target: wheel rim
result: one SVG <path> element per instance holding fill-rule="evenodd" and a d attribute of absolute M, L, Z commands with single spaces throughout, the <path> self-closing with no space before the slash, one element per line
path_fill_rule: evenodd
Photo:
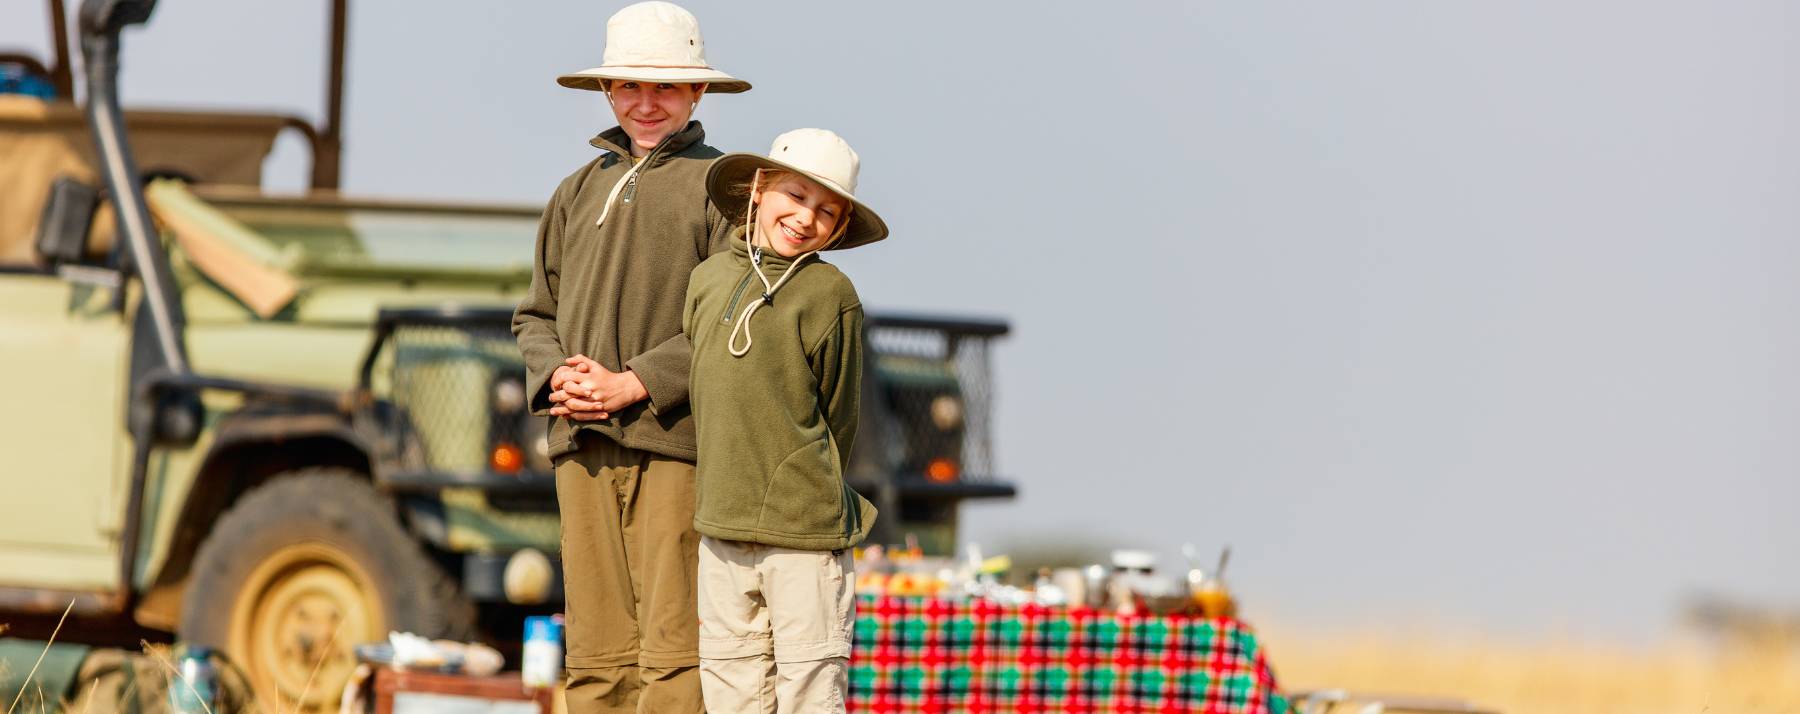
<path fill-rule="evenodd" d="M 263 710 L 336 710 L 336 703 L 355 666 L 353 644 L 383 638 L 387 628 L 379 592 L 369 576 L 345 551 L 320 543 L 301 543 L 282 547 L 257 565 L 234 600 L 230 633 L 230 653 L 249 678 Z"/>

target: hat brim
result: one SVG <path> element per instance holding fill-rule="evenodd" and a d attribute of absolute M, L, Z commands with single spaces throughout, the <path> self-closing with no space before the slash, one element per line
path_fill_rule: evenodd
<path fill-rule="evenodd" d="M 692 84 L 707 83 L 706 93 L 741 93 L 749 90 L 752 86 L 748 82 L 711 68 L 690 68 L 601 66 L 559 76 L 557 81 L 561 86 L 590 91 L 603 91 L 602 80 Z"/>
<path fill-rule="evenodd" d="M 706 185 L 710 200 L 725 216 L 741 221 L 748 207 L 749 197 L 732 195 L 734 187 L 748 183 L 757 169 L 772 169 L 790 172 L 805 176 L 842 197 L 853 205 L 849 224 L 843 237 L 825 250 L 843 250 L 881 241 L 888 236 L 888 226 L 872 208 L 832 183 L 796 167 L 757 154 L 733 153 L 717 158 L 709 169 Z"/>

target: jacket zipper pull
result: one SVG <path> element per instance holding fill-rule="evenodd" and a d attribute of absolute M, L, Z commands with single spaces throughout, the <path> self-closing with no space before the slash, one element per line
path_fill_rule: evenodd
<path fill-rule="evenodd" d="M 637 186 L 638 174 L 633 172 L 628 178 L 626 187 L 621 196 L 623 203 L 628 204 L 632 203 Z"/>
<path fill-rule="evenodd" d="M 751 250 L 751 259 L 753 264 L 760 266 L 761 262 L 762 252 L 760 246 L 753 246 Z"/>

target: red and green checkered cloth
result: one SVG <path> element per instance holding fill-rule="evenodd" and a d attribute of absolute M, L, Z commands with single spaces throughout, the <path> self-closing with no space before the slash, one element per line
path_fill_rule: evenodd
<path fill-rule="evenodd" d="M 1177 616 L 1122 617 L 1094 610 L 1000 605 L 985 601 L 958 602 L 928 598 L 863 596 L 859 596 L 851 661 L 849 711 L 870 714 L 1003 713 L 1140 714 L 1180 712 L 1286 714 L 1291 706 L 1276 693 L 1276 681 L 1254 634 L 1239 621 Z"/>

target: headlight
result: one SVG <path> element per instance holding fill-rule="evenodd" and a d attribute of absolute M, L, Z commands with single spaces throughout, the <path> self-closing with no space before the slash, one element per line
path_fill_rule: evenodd
<path fill-rule="evenodd" d="M 493 406 L 496 411 L 509 414 L 521 411 L 525 408 L 526 397 L 524 387 L 520 382 L 509 379 L 504 379 L 494 383 L 492 399 Z"/>
<path fill-rule="evenodd" d="M 550 588 L 554 583 L 554 567 L 544 553 L 532 548 L 525 548 L 510 556 L 503 572 L 503 591 L 508 602 L 525 605 L 543 604 L 548 599 Z"/>
<path fill-rule="evenodd" d="M 956 397 L 949 395 L 940 395 L 933 399 L 929 406 L 929 413 L 933 424 L 939 429 L 945 431 L 950 431 L 962 426 L 964 417 L 962 404 Z"/>

